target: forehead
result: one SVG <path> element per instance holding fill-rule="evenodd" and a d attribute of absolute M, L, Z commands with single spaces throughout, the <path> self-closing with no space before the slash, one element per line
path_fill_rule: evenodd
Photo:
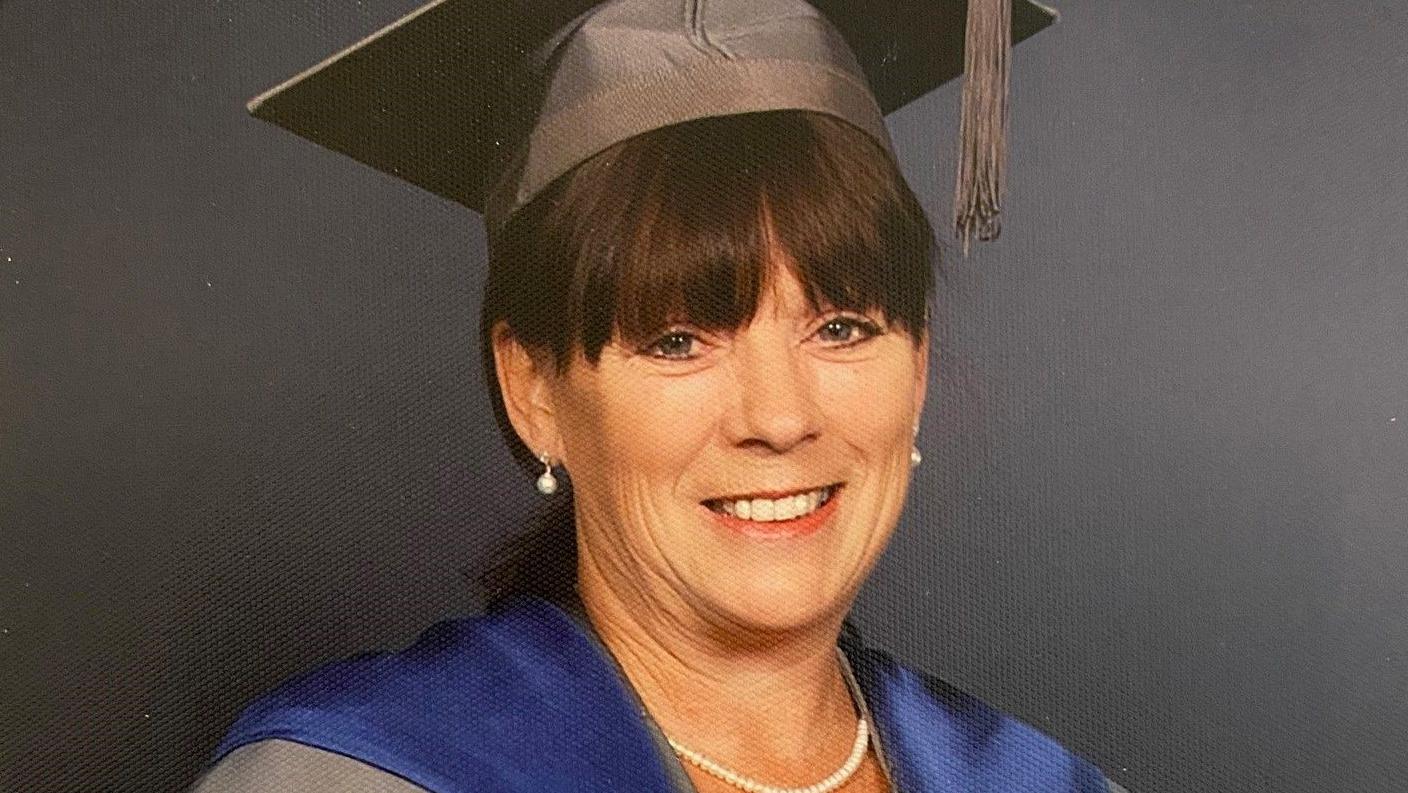
<path fill-rule="evenodd" d="M 836 307 L 821 289 L 804 281 L 803 268 L 792 254 L 771 236 L 756 261 L 738 261 L 732 264 L 732 276 L 747 279 L 749 275 L 757 278 L 757 287 L 749 294 L 724 295 L 717 293 L 705 296 L 686 286 L 681 292 L 696 292 L 696 294 L 676 294 L 671 305 L 659 319 L 665 322 L 690 322 L 712 327 L 719 324 L 719 318 L 731 317 L 737 330 L 761 318 L 807 316 Z"/>
<path fill-rule="evenodd" d="M 764 285 L 758 296 L 757 313 L 792 314 L 812 311 L 804 286 L 798 275 L 798 264 L 787 251 L 770 238 L 766 249 L 767 257 Z M 825 297 L 818 297 L 824 305 Z"/>

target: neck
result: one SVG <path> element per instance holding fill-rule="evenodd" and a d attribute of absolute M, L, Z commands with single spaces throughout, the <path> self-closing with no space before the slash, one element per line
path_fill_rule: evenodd
<path fill-rule="evenodd" d="M 815 782 L 818 772 L 829 773 L 844 762 L 855 738 L 857 716 L 835 647 L 841 619 L 779 635 L 757 635 L 709 620 L 675 597 L 643 597 L 641 593 L 614 589 L 584 554 L 579 571 L 579 590 L 584 610 L 606 648 L 612 653 L 651 715 L 667 736 L 736 770 L 787 785 Z"/>

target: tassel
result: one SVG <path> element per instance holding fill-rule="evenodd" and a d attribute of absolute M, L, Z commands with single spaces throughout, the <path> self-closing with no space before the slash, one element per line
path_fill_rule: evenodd
<path fill-rule="evenodd" d="M 1005 179 L 1007 116 L 1011 44 L 1011 0 L 969 0 L 965 32 L 964 81 L 962 96 L 959 151 L 954 199 L 954 226 L 966 258 L 973 236 L 982 241 L 996 240 L 1001 231 L 1000 216 Z"/>

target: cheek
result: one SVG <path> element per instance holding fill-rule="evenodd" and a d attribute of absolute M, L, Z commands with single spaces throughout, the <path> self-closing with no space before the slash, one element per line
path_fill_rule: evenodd
<path fill-rule="evenodd" d="M 635 378 L 619 376 L 603 380 L 594 403 L 593 433 L 599 447 L 598 462 L 635 478 L 676 479 L 710 436 L 714 421 L 706 407 L 716 403 L 709 377 Z"/>
<path fill-rule="evenodd" d="M 818 404 L 826 416 L 827 426 L 838 430 L 853 445 L 865 448 L 886 447 L 900 440 L 908 442 L 914 414 L 913 387 L 916 370 L 903 361 L 891 358 L 870 361 L 854 366 L 829 365 L 820 368 Z"/>

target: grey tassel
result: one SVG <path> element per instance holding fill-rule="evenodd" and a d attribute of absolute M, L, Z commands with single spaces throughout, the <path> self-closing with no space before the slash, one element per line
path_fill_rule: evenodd
<path fill-rule="evenodd" d="M 1005 169 L 1011 39 L 1011 0 L 969 0 L 965 37 L 965 64 L 961 111 L 960 144 L 954 199 L 954 227 L 966 258 L 973 236 L 982 241 L 995 240 L 1000 234 L 1001 201 L 1005 183 Z"/>

